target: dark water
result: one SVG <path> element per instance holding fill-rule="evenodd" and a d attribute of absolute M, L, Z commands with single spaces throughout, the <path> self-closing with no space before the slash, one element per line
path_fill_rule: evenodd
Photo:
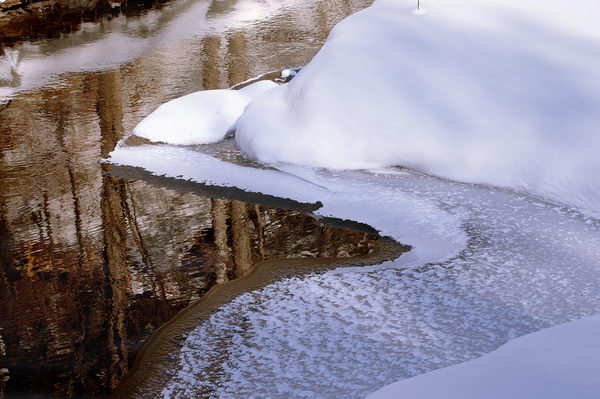
<path fill-rule="evenodd" d="M 110 392 L 123 378 L 141 346 L 151 333 L 215 284 L 246 274 L 257 261 L 269 258 L 311 256 L 351 256 L 369 252 L 373 239 L 369 234 L 323 226 L 301 210 L 280 209 L 254 201 L 242 202 L 222 194 L 215 196 L 180 185 L 160 184 L 153 180 L 111 171 L 109 166 L 98 162 L 145 116 L 163 102 L 197 90 L 228 87 L 262 73 L 305 64 L 318 49 L 331 27 L 341 18 L 368 5 L 368 0 L 313 1 L 221 1 L 177 1 L 134 15 L 114 15 L 76 24 L 68 31 L 41 39 L 4 42 L 0 47 L 0 313 L 0 379 L 8 396 L 93 396 Z"/>

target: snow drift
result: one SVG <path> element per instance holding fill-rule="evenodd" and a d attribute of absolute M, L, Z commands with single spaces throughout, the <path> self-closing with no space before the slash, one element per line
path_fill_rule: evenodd
<path fill-rule="evenodd" d="M 367 397 L 370 399 L 393 399 L 400 398 L 423 399 L 465 399 L 472 398 L 503 399 L 507 398 L 516 399 L 588 399 L 597 398 L 600 391 L 600 359 L 598 355 L 600 351 L 600 316 L 595 316 L 540 331 L 514 340 L 497 350 L 478 359 L 438 370 L 389 385 Z"/>
<path fill-rule="evenodd" d="M 274 89 L 252 102 L 238 122 L 236 141 L 244 152 L 267 163 L 290 163 L 336 169 L 355 169 L 402 165 L 453 180 L 487 184 L 527 191 L 600 214 L 600 28 L 593 16 L 600 14 L 600 4 L 594 0 L 583 0 L 575 8 L 567 1 L 476 0 L 451 0 L 426 2 L 427 14 L 415 16 L 413 0 L 378 0 L 373 6 L 348 18 L 336 26 L 325 45 L 313 60 L 290 84 Z"/>
<path fill-rule="evenodd" d="M 248 85 L 240 89 L 241 92 L 253 98 L 258 96 L 271 89 L 278 86 L 278 84 L 270 80 L 261 80 L 254 83 Z"/>
<path fill-rule="evenodd" d="M 179 145 L 208 144 L 222 140 L 227 133 L 235 128 L 235 123 L 242 114 L 245 108 L 252 99 L 277 86 L 275 82 L 267 80 L 262 80 L 238 90 L 227 89 L 199 91 L 170 101 L 160 106 L 153 112 L 141 121 L 133 130 L 134 135 L 156 142 L 161 142 Z"/>
<path fill-rule="evenodd" d="M 228 132 L 234 128 L 235 123 L 244 110 L 247 104 L 251 101 L 251 97 L 239 91 L 229 90 L 209 90 L 194 93 L 178 98 L 161 105 L 153 112 L 141 121 L 134 129 L 133 134 L 151 141 L 185 145 L 210 143 L 220 141 Z"/>

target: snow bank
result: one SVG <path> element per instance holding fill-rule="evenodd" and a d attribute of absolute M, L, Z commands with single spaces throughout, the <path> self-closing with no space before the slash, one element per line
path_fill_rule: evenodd
<path fill-rule="evenodd" d="M 544 330 L 513 340 L 496 351 L 475 360 L 435 371 L 392 384 L 368 396 L 368 399 L 393 399 L 400 398 L 423 399 L 472 399 L 509 399 L 587 399 L 598 398 L 600 388 L 600 316 L 595 316 Z"/>
<path fill-rule="evenodd" d="M 336 169 L 355 169 L 402 165 L 457 181 L 487 184 L 523 190 L 600 214 L 600 27 L 595 19 L 600 12 L 600 4 L 595 0 L 581 0 L 575 8 L 569 1 L 519 0 L 451 0 L 426 2 L 427 14 L 415 16 L 413 0 L 378 0 L 373 6 L 350 17 L 336 26 L 325 45 L 313 60 L 290 84 L 274 89 L 252 102 L 238 123 L 236 139 L 244 153 L 268 163 L 282 162 Z"/>
<path fill-rule="evenodd" d="M 252 98 L 256 97 L 273 88 L 278 86 L 278 84 L 270 80 L 262 80 L 244 87 L 240 91 L 247 95 L 251 96 Z"/>
<path fill-rule="evenodd" d="M 220 141 L 230 131 L 234 129 L 236 122 L 252 99 L 277 86 L 275 82 L 268 80 L 262 80 L 247 86 L 240 90 L 209 90 L 197 92 L 181 97 L 163 104 L 139 123 L 134 129 L 133 134 L 156 142 L 161 142 L 179 145 L 205 144 Z"/>
<path fill-rule="evenodd" d="M 229 90 L 208 90 L 190 94 L 163 104 L 139 123 L 134 129 L 133 134 L 153 141 L 180 145 L 203 144 L 219 141 L 233 128 L 237 120 L 251 100 L 250 96 L 239 91 Z"/>

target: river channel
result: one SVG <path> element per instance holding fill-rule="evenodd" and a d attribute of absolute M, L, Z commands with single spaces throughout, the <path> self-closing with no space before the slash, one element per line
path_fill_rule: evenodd
<path fill-rule="evenodd" d="M 267 259 L 294 258 L 345 258 L 370 254 L 378 238 L 369 231 L 360 231 L 323 224 L 310 214 L 311 205 L 255 197 L 247 198 L 237 192 L 213 190 L 208 187 L 150 177 L 124 167 L 116 171 L 101 162 L 143 117 L 168 100 L 199 90 L 226 88 L 261 74 L 306 64 L 321 46 L 331 28 L 342 18 L 369 5 L 370 0 L 300 1 L 219 0 L 179 0 L 128 13 L 118 11 L 75 21 L 49 32 L 32 27 L 36 37 L 0 39 L 0 297 L 0 397 L 3 388 L 7 397 L 101 397 L 113 391 L 127 374 L 141 348 L 154 332 L 188 305 L 206 294 L 212 286 L 247 275 L 255 264 Z"/>

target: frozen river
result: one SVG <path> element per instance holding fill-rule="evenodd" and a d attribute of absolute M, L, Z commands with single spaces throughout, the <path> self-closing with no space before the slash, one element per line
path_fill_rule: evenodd
<path fill-rule="evenodd" d="M 164 397 L 206 396 L 227 398 L 242 397 L 359 398 L 390 382 L 477 357 L 493 350 L 513 338 L 554 325 L 600 312 L 600 222 L 569 207 L 508 190 L 451 182 L 403 169 L 345 172 L 281 166 L 281 172 L 234 165 L 193 150 L 167 146 L 119 148 L 112 155 L 113 161 L 143 167 L 151 171 L 217 185 L 238 185 L 247 190 L 277 195 L 287 192 L 296 200 L 324 203 L 315 213 L 367 223 L 394 239 L 413 246 L 413 250 L 394 261 L 368 268 L 345 268 L 311 276 L 286 279 L 261 290 L 242 295 L 218 311 L 189 335 L 180 354 L 174 355 L 178 365 L 163 392 Z"/>

